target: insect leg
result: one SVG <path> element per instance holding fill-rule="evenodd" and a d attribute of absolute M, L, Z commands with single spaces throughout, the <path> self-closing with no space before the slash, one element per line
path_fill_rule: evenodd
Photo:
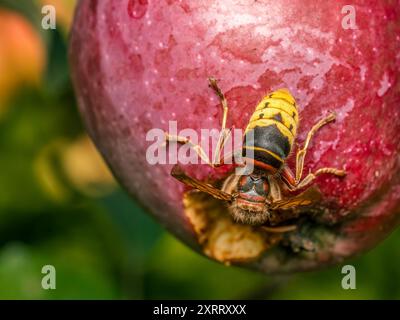
<path fill-rule="evenodd" d="M 304 144 L 303 148 L 299 150 L 296 156 L 296 173 L 294 178 L 291 171 L 287 166 L 282 169 L 281 175 L 283 179 L 286 183 L 291 191 L 297 190 L 303 188 L 311 183 L 318 175 L 323 174 L 332 174 L 338 176 L 345 176 L 345 171 L 340 169 L 332 168 L 323 168 L 319 169 L 314 173 L 310 173 L 301 181 L 304 167 L 304 160 L 310 141 L 313 136 L 321 127 L 335 119 L 336 115 L 333 113 L 322 119 L 312 127 L 308 134 Z"/>
<path fill-rule="evenodd" d="M 334 168 L 320 168 L 314 173 L 309 173 L 300 183 L 299 182 L 295 188 L 295 189 L 299 189 L 303 188 L 308 185 L 315 180 L 316 177 L 322 174 L 332 174 L 337 176 L 342 177 L 346 175 L 346 171 Z"/>
<path fill-rule="evenodd" d="M 295 225 L 290 225 L 286 226 L 274 227 L 263 226 L 261 227 L 264 231 L 272 233 L 282 233 L 289 232 L 293 231 L 297 229 L 297 226 Z"/>
<path fill-rule="evenodd" d="M 290 190 L 291 190 L 296 187 L 296 181 L 292 171 L 287 165 L 284 165 L 282 169 L 280 174 L 282 179 L 286 184 L 289 189 Z"/>
<path fill-rule="evenodd" d="M 171 171 L 171 175 L 175 178 L 181 182 L 198 190 L 206 193 L 212 196 L 217 199 L 230 202 L 234 199 L 232 195 L 221 190 L 211 185 L 198 180 L 187 175 L 179 166 L 180 165 L 175 165 Z"/>
<path fill-rule="evenodd" d="M 274 227 L 289 220 L 297 219 L 300 215 L 300 211 L 298 210 L 271 210 L 270 213 L 269 223 Z"/>
<path fill-rule="evenodd" d="M 188 138 L 181 136 L 171 135 L 167 132 L 165 132 L 165 138 L 167 142 L 176 142 L 182 144 L 189 144 L 193 149 L 205 163 L 214 168 L 222 165 L 221 160 L 221 155 L 220 155 L 226 140 L 226 138 L 229 134 L 230 130 L 226 130 L 226 124 L 228 109 L 227 101 L 224 95 L 219 87 L 215 78 L 211 77 L 207 80 L 209 80 L 209 85 L 214 91 L 219 98 L 220 98 L 223 110 L 222 126 L 215 152 L 214 158 L 212 162 L 201 146 L 197 144 L 192 143 Z"/>
<path fill-rule="evenodd" d="M 191 140 L 186 137 L 183 136 L 171 135 L 167 132 L 165 132 L 165 138 L 166 142 L 176 142 L 182 144 L 189 144 L 190 146 L 198 155 L 205 163 L 212 167 L 214 167 L 214 166 L 211 162 L 208 156 L 200 145 L 196 144 L 194 144 Z"/>
<path fill-rule="evenodd" d="M 304 159 L 306 155 L 307 149 L 309 146 L 310 141 L 313 136 L 321 127 L 330 122 L 334 120 L 336 116 L 333 112 L 326 117 L 322 119 L 312 127 L 310 131 L 308 133 L 303 148 L 298 151 L 296 157 L 296 173 L 295 178 L 296 184 L 297 186 L 300 182 L 302 176 L 304 165 Z"/>
<path fill-rule="evenodd" d="M 209 79 L 208 77 L 209 85 L 214 91 L 219 98 L 220 99 L 223 110 L 223 114 L 221 128 L 220 136 L 219 137 L 214 156 L 213 163 L 219 163 L 221 155 L 221 152 L 225 143 L 227 137 L 230 131 L 231 130 L 226 130 L 226 124 L 228 112 L 228 106 L 226 98 L 219 87 L 216 79 L 212 77 L 210 77 Z"/>

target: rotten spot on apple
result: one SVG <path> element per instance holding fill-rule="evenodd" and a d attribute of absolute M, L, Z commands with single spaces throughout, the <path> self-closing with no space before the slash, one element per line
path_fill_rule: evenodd
<path fill-rule="evenodd" d="M 371 249 L 382 240 L 399 224 L 400 198 L 399 152 L 400 144 L 400 108 L 400 8 L 390 0 L 371 3 L 354 1 L 357 29 L 344 29 L 341 25 L 345 1 L 296 1 L 282 0 L 271 2 L 243 0 L 165 1 L 105 1 L 81 1 L 77 8 L 70 44 L 70 62 L 80 110 L 89 133 L 122 186 L 171 232 L 194 249 L 222 262 L 236 263 L 268 273 L 310 270 L 337 263 Z M 323 200 L 311 208 L 312 218 L 300 223 L 298 230 L 280 235 L 260 232 L 252 226 L 233 223 L 223 204 L 205 194 L 192 191 L 170 176 L 172 165 L 150 165 L 145 156 L 149 143 L 145 138 L 148 131 L 156 127 L 168 131 L 168 121 L 177 121 L 179 128 L 191 128 L 200 134 L 201 129 L 220 129 L 222 109 L 216 96 L 206 85 L 208 76 L 216 77 L 228 101 L 230 109 L 227 127 L 245 129 L 256 105 L 266 93 L 282 88 L 288 88 L 297 101 L 300 119 L 296 141 L 301 146 L 313 124 L 331 112 L 336 112 L 336 121 L 320 130 L 312 140 L 305 161 L 305 173 L 325 167 L 342 168 L 348 173 L 345 180 L 323 174 L 315 180 Z M 196 179 L 218 185 L 228 176 L 229 170 L 213 170 L 205 165 L 187 165 L 184 170 Z M 287 162 L 291 169 L 295 167 L 296 145 Z"/>

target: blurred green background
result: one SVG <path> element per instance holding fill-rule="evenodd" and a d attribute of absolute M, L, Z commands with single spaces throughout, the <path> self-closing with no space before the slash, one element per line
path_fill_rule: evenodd
<path fill-rule="evenodd" d="M 350 262 L 357 269 L 357 290 L 343 290 L 341 286 L 341 265 L 319 272 L 278 277 L 266 276 L 232 267 L 226 267 L 210 261 L 193 252 L 167 233 L 118 187 L 88 138 L 79 117 L 70 80 L 66 55 L 69 29 L 71 24 L 75 0 L 0 0 L 0 269 L 0 299 L 141 299 L 145 298 L 188 299 L 243 299 L 250 298 L 273 299 L 367 299 L 400 298 L 400 231 L 395 232 L 386 241 L 366 255 Z M 43 30 L 41 26 L 41 7 L 46 4 L 55 5 L 57 13 L 57 30 Z M 56 267 L 56 290 L 45 290 L 41 288 L 42 267 L 49 264 Z"/>

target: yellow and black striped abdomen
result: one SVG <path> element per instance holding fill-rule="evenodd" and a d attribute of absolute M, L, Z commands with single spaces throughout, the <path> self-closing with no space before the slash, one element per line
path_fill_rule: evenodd
<path fill-rule="evenodd" d="M 256 165 L 261 163 L 272 169 L 272 171 L 280 169 L 290 152 L 296 136 L 299 118 L 295 100 L 287 89 L 279 89 L 264 97 L 258 105 L 250 120 L 245 132 L 243 147 L 243 154 L 246 155 L 246 151 L 252 151 Z"/>

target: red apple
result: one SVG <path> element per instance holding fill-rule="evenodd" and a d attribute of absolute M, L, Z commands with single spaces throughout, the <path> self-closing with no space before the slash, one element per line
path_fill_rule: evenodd
<path fill-rule="evenodd" d="M 400 52 L 400 6 L 394 1 L 353 1 L 352 8 L 344 7 L 347 1 L 293 1 L 207 0 L 197 1 L 106 0 L 102 1 L 81 1 L 77 8 L 70 44 L 70 58 L 72 74 L 80 109 L 90 134 L 120 183 L 174 234 L 196 250 L 224 263 L 237 263 L 269 273 L 309 270 L 339 262 L 373 247 L 395 228 L 399 221 L 400 189 L 399 158 L 400 136 Z M 258 101 L 268 92 L 283 87 L 287 87 L 298 101 L 301 121 L 297 141 L 301 145 L 312 125 L 333 110 L 337 115 L 336 122 L 326 126 L 315 135 L 305 161 L 305 173 L 323 167 L 345 168 L 347 175 L 344 180 L 324 174 L 315 181 L 323 196 L 323 203 L 314 209 L 321 214 L 280 241 L 250 227 L 233 223 L 223 205 L 202 194 L 187 193 L 187 188 L 169 175 L 172 165 L 150 164 L 146 161 L 146 150 L 152 142 L 146 141 L 146 133 L 153 128 L 168 130 L 168 122 L 176 119 L 179 129 L 219 129 L 222 114 L 219 102 L 207 85 L 208 76 L 217 77 L 230 105 L 228 126 L 244 129 Z M 214 172 L 204 165 L 186 167 L 187 172 L 201 179 L 216 180 L 227 174 L 223 171 Z M 293 167 L 293 153 L 288 162 Z"/>

